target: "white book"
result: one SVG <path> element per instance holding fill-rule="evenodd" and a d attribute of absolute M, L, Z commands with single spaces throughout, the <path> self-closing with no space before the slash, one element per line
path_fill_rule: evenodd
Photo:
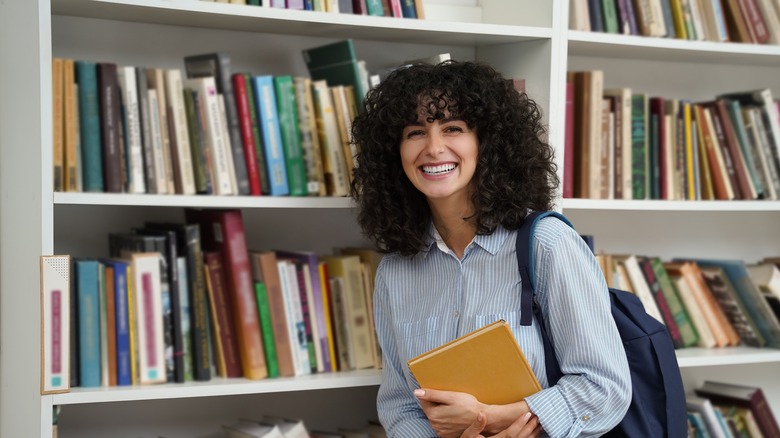
<path fill-rule="evenodd" d="M 135 337 L 139 380 L 141 384 L 166 383 L 166 365 L 163 323 L 163 312 L 160 270 L 160 262 L 161 254 L 157 252 L 133 253 L 132 258 L 133 297 L 136 323 L 136 339 Z"/>
<path fill-rule="evenodd" d="M 127 140 L 126 148 L 127 152 L 128 173 L 129 179 L 127 189 L 129 193 L 146 193 L 146 182 L 144 173 L 143 150 L 141 131 L 136 72 L 135 66 L 118 67 L 118 76 L 120 91 L 124 108 L 125 131 Z"/>
<path fill-rule="evenodd" d="M 178 166 L 178 172 L 182 193 L 186 195 L 191 195 L 196 193 L 192 160 L 191 147 L 183 94 L 182 75 L 179 69 L 165 70 L 166 88 L 167 99 L 170 104 L 171 112 L 170 116 L 173 121 L 174 130 L 176 138 L 176 155 Z"/>
<path fill-rule="evenodd" d="M 234 195 L 239 193 L 237 179 L 235 171 L 235 165 L 230 140 L 224 96 L 219 93 L 218 98 L 220 117 L 220 125 L 224 141 L 223 143 L 225 148 L 225 155 L 228 161 L 228 170 L 230 175 L 231 191 Z"/>
<path fill-rule="evenodd" d="M 154 88 L 157 92 L 157 96 L 158 114 L 160 126 L 160 134 L 162 143 L 163 161 L 163 165 L 165 172 L 165 181 L 167 193 L 171 194 L 175 193 L 173 166 L 171 154 L 171 141 L 168 128 L 169 116 L 167 108 L 167 102 L 163 69 L 157 68 L 147 69 L 147 82 L 149 89 Z"/>
<path fill-rule="evenodd" d="M 280 430 L 285 438 L 309 438 L 309 433 L 303 420 L 299 419 L 283 418 L 281 417 L 264 415 L 258 423 L 278 426 Z"/>
<path fill-rule="evenodd" d="M 696 40 L 713 40 L 711 33 L 706 25 L 704 16 L 700 7 L 699 0 L 689 0 L 690 6 L 691 20 L 693 23 L 696 35 Z M 667 25 L 667 29 L 671 29 L 671 26 Z"/>
<path fill-rule="evenodd" d="M 230 174 L 230 162 L 226 154 L 225 137 L 220 115 L 218 94 L 214 77 L 188 78 L 183 81 L 183 87 L 197 92 L 199 97 L 205 125 L 206 146 L 211 164 L 210 172 L 213 179 L 213 193 L 217 195 L 233 195 Z"/>
<path fill-rule="evenodd" d="M 623 263 L 629 276 L 635 295 L 639 298 L 643 305 L 646 312 L 660 322 L 664 323 L 661 313 L 657 305 L 645 278 L 641 268 L 635 255 L 630 255 L 625 259 Z"/>
<path fill-rule="evenodd" d="M 166 173 L 164 163 L 164 157 L 162 136 L 158 105 L 158 98 L 156 89 L 148 89 L 149 113 L 150 138 L 152 146 L 152 150 L 154 178 L 156 182 L 156 194 L 165 194 L 169 193 L 166 181 Z"/>
<path fill-rule="evenodd" d="M 291 349 L 295 376 L 302 375 L 301 364 L 302 360 L 301 355 L 301 339 L 299 335 L 299 329 L 295 315 L 293 303 L 294 297 L 291 292 L 292 287 L 287 265 L 290 263 L 286 260 L 277 260 L 277 266 L 284 303 L 286 322 L 287 320 L 287 332 Z"/>
<path fill-rule="evenodd" d="M 69 391 L 70 383 L 70 257 L 66 255 L 40 256 L 41 345 L 41 394 L 59 393 Z"/>
<path fill-rule="evenodd" d="M 729 431 L 724 430 L 715 412 L 715 409 L 709 399 L 690 394 L 686 394 L 686 405 L 688 411 L 699 412 L 701 415 L 710 438 L 728 438 L 732 436 Z"/>

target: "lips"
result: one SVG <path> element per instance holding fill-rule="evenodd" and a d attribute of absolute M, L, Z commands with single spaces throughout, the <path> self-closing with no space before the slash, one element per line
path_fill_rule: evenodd
<path fill-rule="evenodd" d="M 445 163 L 443 164 L 431 165 L 427 165 L 419 166 L 422 172 L 428 175 L 442 175 L 448 173 L 452 171 L 457 167 L 457 163 Z"/>

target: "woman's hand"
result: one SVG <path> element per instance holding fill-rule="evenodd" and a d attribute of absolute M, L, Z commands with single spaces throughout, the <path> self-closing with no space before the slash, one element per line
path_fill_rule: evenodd
<path fill-rule="evenodd" d="M 473 396 L 467 393 L 426 389 L 417 389 L 414 393 L 418 399 L 432 427 L 438 436 L 445 438 L 456 438 L 461 437 L 465 430 L 478 421 L 478 416 L 486 407 Z M 477 437 L 484 425 L 472 435 Z"/>
<path fill-rule="evenodd" d="M 536 416 L 529 412 L 519 418 L 506 429 L 495 435 L 488 435 L 492 438 L 539 438 L 541 431 L 541 426 Z M 486 438 L 481 433 L 487 423 L 487 419 L 484 413 L 480 412 L 477 418 L 470 426 L 465 429 L 460 438 Z"/>

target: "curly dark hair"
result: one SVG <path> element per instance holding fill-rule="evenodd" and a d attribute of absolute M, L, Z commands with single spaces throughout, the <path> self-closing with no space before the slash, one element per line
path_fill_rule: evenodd
<path fill-rule="evenodd" d="M 528 210 L 551 210 L 559 181 L 553 156 L 553 148 L 543 140 L 545 133 L 539 106 L 524 93 L 518 93 L 510 82 L 490 66 L 481 63 L 446 61 L 437 65 L 417 64 L 395 70 L 365 97 L 363 112 L 352 123 L 352 141 L 359 146 L 351 189 L 351 193 L 358 206 L 358 222 L 366 236 L 375 242 L 380 251 L 413 255 L 423 248 L 432 216 L 424 195 L 416 189 L 405 175 L 400 158 L 400 146 L 403 128 L 417 120 L 421 102 L 426 102 L 429 122 L 444 118 L 446 114 L 462 120 L 472 129 L 476 129 L 478 140 L 478 158 L 473 182 L 475 189 L 472 196 L 475 214 L 463 220 L 473 221 L 477 234 L 491 234 L 499 224 L 508 229 L 519 228 Z"/>

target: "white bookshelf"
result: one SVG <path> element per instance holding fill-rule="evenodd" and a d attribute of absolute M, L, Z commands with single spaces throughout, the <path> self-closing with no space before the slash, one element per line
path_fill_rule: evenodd
<path fill-rule="evenodd" d="M 407 59 L 448 52 L 456 59 L 486 60 L 508 76 L 525 78 L 527 92 L 542 106 L 551 142 L 562 149 L 566 69 L 605 69 L 607 86 L 630 86 L 653 94 L 707 98 L 719 92 L 769 86 L 780 97 L 779 47 L 663 40 L 567 31 L 568 0 L 426 0 L 427 21 L 292 11 L 189 0 L 7 0 L 0 3 L 0 165 L 0 431 L 0 437 L 51 437 L 52 406 L 61 406 L 59 437 L 127 437 L 150 436 L 213 438 L 220 435 L 219 425 L 243 416 L 270 413 L 304 418 L 313 428 L 359 427 L 375 414 L 375 397 L 381 371 L 374 370 L 252 382 L 244 379 L 214 379 L 210 382 L 128 388 L 75 389 L 66 394 L 39 396 L 39 340 L 38 255 L 64 252 L 86 257 L 105 255 L 108 232 L 127 230 L 148 220 L 183 220 L 183 208 L 242 208 L 250 248 L 304 248 L 327 254 L 334 247 L 365 242 L 354 222 L 352 202 L 345 198 L 294 198 L 128 195 L 51 192 L 51 57 L 55 56 L 148 67 L 183 68 L 183 56 L 220 50 L 230 52 L 234 71 L 273 74 L 307 74 L 300 50 L 350 37 L 371 71 L 383 69 Z M 749 260 L 780 253 L 780 202 L 597 201 L 563 199 L 558 206 L 582 232 L 597 235 L 597 247 L 613 252 L 633 252 L 670 257 L 679 255 L 731 257 Z M 689 349 L 677 353 L 687 387 L 709 377 L 743 381 L 764 387 L 776 412 L 780 411 L 780 383 L 773 377 L 780 362 L 779 351 L 736 348 L 719 350 Z"/>

